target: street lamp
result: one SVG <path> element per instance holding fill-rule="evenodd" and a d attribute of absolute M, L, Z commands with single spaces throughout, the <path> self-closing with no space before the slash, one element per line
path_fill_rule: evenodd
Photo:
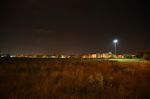
<path fill-rule="evenodd" d="M 118 42 L 117 38 L 116 40 L 115 38 L 113 41 L 115 49 L 115 56 L 116 54 L 116 46 Z"/>

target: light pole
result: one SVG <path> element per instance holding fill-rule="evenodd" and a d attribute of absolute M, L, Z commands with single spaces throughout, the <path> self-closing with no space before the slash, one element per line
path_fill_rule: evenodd
<path fill-rule="evenodd" d="M 116 40 L 115 38 L 113 41 L 115 49 L 115 56 L 116 54 L 116 46 L 118 42 L 117 38 Z"/>

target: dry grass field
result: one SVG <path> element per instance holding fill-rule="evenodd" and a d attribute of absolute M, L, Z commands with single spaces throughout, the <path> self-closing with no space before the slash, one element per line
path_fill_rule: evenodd
<path fill-rule="evenodd" d="M 11 58 L 4 58 L 0 60 L 0 99 L 150 99 L 150 62 L 117 62 L 89 60 L 71 59 L 41 59 Z"/>

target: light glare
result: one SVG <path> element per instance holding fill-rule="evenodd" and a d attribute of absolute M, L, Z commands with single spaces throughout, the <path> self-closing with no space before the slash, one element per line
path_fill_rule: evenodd
<path fill-rule="evenodd" d="M 112 43 L 118 43 L 118 40 L 116 39 L 112 41 L 114 42 Z"/>

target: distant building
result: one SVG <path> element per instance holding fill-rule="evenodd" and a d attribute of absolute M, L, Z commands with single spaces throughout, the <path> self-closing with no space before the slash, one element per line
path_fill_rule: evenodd
<path fill-rule="evenodd" d="M 120 54 L 115 57 L 117 58 L 125 58 L 123 57 L 125 56 Z"/>
<path fill-rule="evenodd" d="M 20 54 L 15 56 L 18 58 L 38 58 L 38 55 L 25 54 Z"/>
<path fill-rule="evenodd" d="M 90 54 L 81 55 L 81 58 L 111 58 L 113 54 L 110 52 L 106 53 L 102 53 Z"/>
<path fill-rule="evenodd" d="M 84 54 L 86 55 L 81 55 L 81 58 L 96 58 L 96 54 Z"/>
<path fill-rule="evenodd" d="M 99 53 L 97 54 L 97 58 L 110 58 L 114 55 L 110 52 L 106 53 Z"/>
<path fill-rule="evenodd" d="M 63 55 L 59 55 L 58 59 L 59 58 L 66 58 L 68 56 Z"/>
<path fill-rule="evenodd" d="M 62 54 L 60 55 L 50 55 L 49 58 L 67 58 L 67 56 Z"/>
<path fill-rule="evenodd" d="M 50 58 L 59 58 L 55 55 L 51 55 Z"/>

